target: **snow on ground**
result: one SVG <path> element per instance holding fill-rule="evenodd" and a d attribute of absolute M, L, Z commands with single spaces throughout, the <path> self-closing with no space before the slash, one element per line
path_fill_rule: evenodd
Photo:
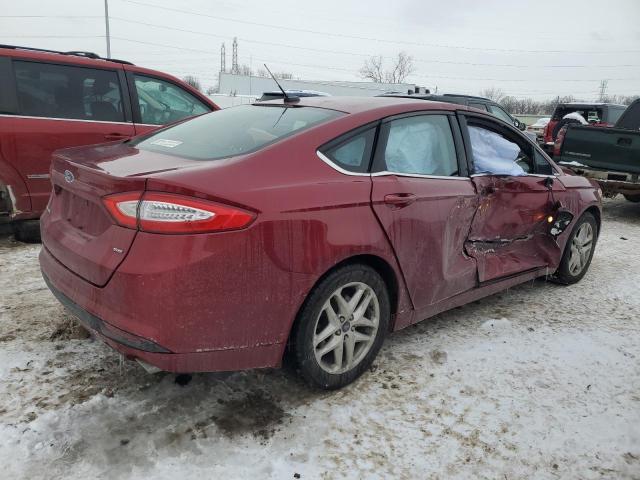
<path fill-rule="evenodd" d="M 0 458 L 3 478 L 24 479 L 51 478 L 155 478 L 275 478 L 395 478 L 550 478 L 640 478 L 640 265 L 640 205 L 619 199 L 606 202 L 604 230 L 590 271 L 580 284 L 565 288 L 538 280 L 444 314 L 390 336 L 370 373 L 340 392 L 311 391 L 288 371 L 253 371 L 225 375 L 199 374 L 185 387 L 175 383 L 173 374 L 148 375 L 136 364 L 124 362 L 109 348 L 86 337 L 48 291 L 39 274 L 37 259 L 39 247 L 19 244 L 6 237 L 0 241 Z"/>

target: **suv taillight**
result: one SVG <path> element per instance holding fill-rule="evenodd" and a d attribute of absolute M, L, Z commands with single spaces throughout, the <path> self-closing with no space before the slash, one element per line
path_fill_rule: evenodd
<path fill-rule="evenodd" d="M 225 231 L 243 228 L 249 225 L 256 217 L 255 213 L 239 208 L 208 201 L 192 197 L 156 192 L 128 192 L 103 197 L 103 203 L 116 222 L 121 226 L 156 233 L 200 233 Z"/>

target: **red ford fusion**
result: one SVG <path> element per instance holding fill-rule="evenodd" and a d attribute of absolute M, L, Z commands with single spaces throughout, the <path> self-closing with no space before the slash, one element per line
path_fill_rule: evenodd
<path fill-rule="evenodd" d="M 547 276 L 568 285 L 582 279 L 589 266 L 600 230 L 601 202 L 599 189 L 585 178 L 566 174 L 520 131 L 488 114 L 459 105 L 398 98 L 317 97 L 271 101 L 219 111 L 122 142 L 61 150 L 54 155 L 51 174 L 53 192 L 41 222 L 43 242 L 40 261 L 43 277 L 56 297 L 90 330 L 116 350 L 149 368 L 176 372 L 221 371 L 280 366 L 287 351 L 303 377 L 314 386 L 336 389 L 353 381 L 370 366 L 386 335 L 428 317 L 538 277 Z"/>

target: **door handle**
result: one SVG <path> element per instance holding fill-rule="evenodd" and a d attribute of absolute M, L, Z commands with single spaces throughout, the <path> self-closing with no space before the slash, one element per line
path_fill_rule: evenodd
<path fill-rule="evenodd" d="M 627 137 L 619 137 L 617 141 L 617 145 L 622 146 L 630 146 L 632 142 L 631 138 Z"/>
<path fill-rule="evenodd" d="M 129 138 L 129 135 L 117 133 L 111 133 L 109 134 L 105 134 L 104 138 L 108 141 L 122 140 L 123 139 Z"/>
<path fill-rule="evenodd" d="M 399 208 L 407 206 L 415 202 L 417 198 L 415 194 L 409 193 L 397 193 L 385 195 L 384 199 L 384 203 L 390 206 Z"/>

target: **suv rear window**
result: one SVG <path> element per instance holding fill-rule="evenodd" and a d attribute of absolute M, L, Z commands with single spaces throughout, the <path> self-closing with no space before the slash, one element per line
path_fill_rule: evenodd
<path fill-rule="evenodd" d="M 206 114 L 162 130 L 132 144 L 143 150 L 153 151 L 200 160 L 214 160 L 253 152 L 267 145 L 331 119 L 344 115 L 339 111 L 310 107 L 301 107 L 244 105 Z"/>

